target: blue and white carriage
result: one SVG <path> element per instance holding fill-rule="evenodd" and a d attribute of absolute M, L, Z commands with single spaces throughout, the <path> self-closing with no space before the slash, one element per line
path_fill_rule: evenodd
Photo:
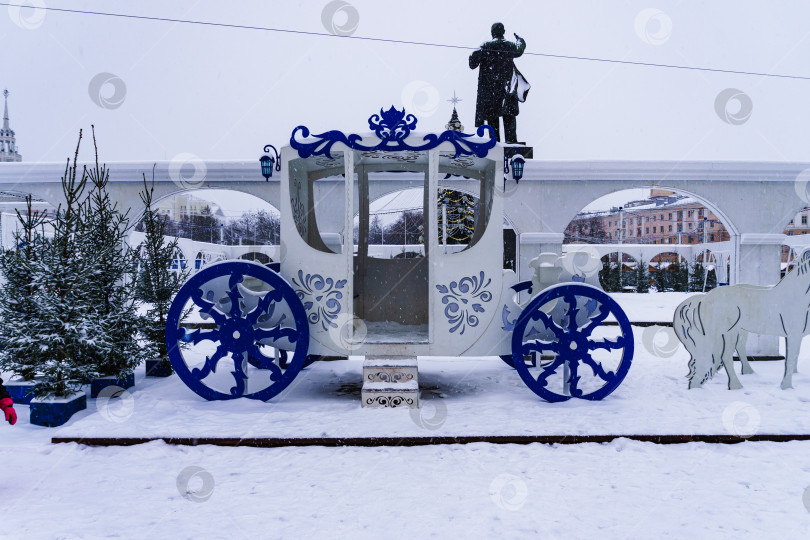
<path fill-rule="evenodd" d="M 583 283 L 565 283 L 532 292 L 532 281 L 518 283 L 515 272 L 503 269 L 504 151 L 488 127 L 480 127 L 474 136 L 453 130 L 435 134 L 414 133 L 417 118 L 393 107 L 369 118 L 370 133 L 359 135 L 330 131 L 313 136 L 303 125 L 295 129 L 276 166 L 281 169 L 281 263 L 266 265 L 244 261 L 225 261 L 209 265 L 186 281 L 172 305 L 166 332 L 172 366 L 190 388 L 205 399 L 253 398 L 267 401 L 289 386 L 301 369 L 319 359 L 354 355 L 370 357 L 498 356 L 515 368 L 530 389 L 549 402 L 572 398 L 601 399 L 617 388 L 628 371 L 634 350 L 631 326 L 619 306 L 600 289 Z M 392 191 L 420 187 L 424 196 L 420 256 L 409 258 L 377 258 L 369 255 L 370 201 Z M 474 229 L 464 245 L 447 246 L 446 229 L 440 231 L 441 193 L 464 191 L 475 196 Z M 192 329 L 181 321 L 190 310 L 207 322 Z"/>

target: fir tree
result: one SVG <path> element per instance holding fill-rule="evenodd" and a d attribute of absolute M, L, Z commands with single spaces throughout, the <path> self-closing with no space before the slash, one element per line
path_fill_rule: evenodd
<path fill-rule="evenodd" d="M 652 276 L 657 292 L 663 292 L 669 287 L 668 278 L 668 273 L 666 269 L 662 268 L 662 263 L 659 261 L 656 265 L 656 269 Z"/>
<path fill-rule="evenodd" d="M 620 287 L 619 273 L 619 269 L 618 265 L 612 262 L 609 257 L 606 257 L 604 261 L 602 270 L 600 270 L 599 275 L 600 284 L 606 292 L 614 292 L 619 291 Z"/>
<path fill-rule="evenodd" d="M 137 257 L 139 270 L 137 274 L 136 287 L 137 296 L 148 304 L 145 315 L 141 317 L 141 329 L 149 352 L 154 359 L 159 359 L 166 370 L 171 370 L 165 336 L 166 320 L 174 296 L 184 281 L 185 273 L 181 271 L 176 272 L 171 269 L 177 248 L 178 239 L 167 240 L 165 233 L 167 223 L 165 217 L 160 216 L 153 206 L 154 183 L 149 187 L 144 174 L 144 189 L 139 195 L 146 209 L 141 222 L 145 233 L 145 239 L 137 252 Z"/>
<path fill-rule="evenodd" d="M 646 263 L 643 258 L 638 263 L 634 272 L 634 282 L 636 288 L 636 292 L 641 293 L 645 293 L 649 292 L 649 284 L 650 278 Z"/>
<path fill-rule="evenodd" d="M 92 264 L 90 278 L 85 286 L 85 295 L 92 310 L 91 314 L 97 327 L 93 338 L 96 368 L 102 376 L 122 376 L 136 367 L 144 358 L 143 350 L 137 343 L 139 324 L 135 303 L 135 283 L 130 277 L 134 273 L 136 260 L 133 250 L 127 245 L 126 238 L 129 228 L 127 213 L 120 212 L 116 204 L 112 202 L 108 192 L 109 171 L 105 165 L 99 165 L 95 134 L 93 130 L 93 140 L 95 155 L 95 165 L 86 173 L 90 184 L 90 191 L 86 203 L 83 241 L 80 254 Z"/>
<path fill-rule="evenodd" d="M 81 130 L 73 160 L 68 159 L 62 181 L 63 201 L 48 219 L 33 216 L 29 200 L 26 216 L 18 215 L 21 227 L 15 235 L 17 249 L 4 251 L 0 257 L 0 269 L 7 281 L 0 290 L 0 318 L 4 319 L 5 347 L 0 353 L 4 366 L 28 378 L 36 374 L 44 376 L 33 391 L 40 396 L 66 396 L 77 390 L 90 379 L 102 374 L 119 375 L 140 363 L 141 354 L 137 344 L 137 330 L 131 286 L 125 282 L 132 263 L 132 256 L 122 242 L 128 222 L 110 201 L 106 191 L 109 172 L 97 162 L 92 170 L 83 167 L 80 175 L 77 162 L 82 136 Z"/>
<path fill-rule="evenodd" d="M 444 224 L 443 225 L 444 214 L 446 214 L 447 222 L 447 245 L 470 243 L 475 229 L 475 215 L 476 201 L 473 196 L 450 189 L 440 189 L 438 197 L 438 233 L 440 242 L 442 241 Z M 416 218 L 415 213 L 410 211 L 408 219 Z M 408 238 L 411 234 L 411 227 L 409 222 L 408 227 Z M 446 205 L 446 210 L 443 214 L 442 205 Z M 399 234 L 404 237 L 403 231 L 398 229 Z M 400 225 L 400 229 L 404 228 Z"/>
<path fill-rule="evenodd" d="M 82 201 L 87 181 L 87 172 L 85 167 L 79 177 L 77 160 L 81 138 L 81 131 L 72 165 L 68 158 L 62 181 L 63 203 L 58 206 L 52 218 L 39 229 L 26 230 L 26 222 L 32 218 L 21 219 L 22 234 L 31 234 L 27 242 L 18 236 L 17 243 L 22 249 L 4 252 L 2 267 L 6 278 L 11 277 L 10 266 L 16 263 L 23 263 L 28 279 L 20 291 L 11 290 L 8 282 L 3 288 L 0 314 L 5 324 L 5 349 L 1 352 L 4 358 L 27 364 L 20 370 L 27 374 L 36 373 L 44 376 L 34 389 L 37 395 L 67 396 L 95 375 L 92 364 L 88 364 L 88 359 L 93 358 L 94 323 L 88 315 L 91 309 L 84 296 L 85 286 L 92 269 L 90 261 L 79 254 L 84 232 L 84 214 L 86 207 Z M 12 308 L 18 299 L 22 299 L 30 310 L 23 320 L 19 307 Z"/>
<path fill-rule="evenodd" d="M 26 198 L 26 214 L 21 214 L 17 209 L 17 217 L 21 227 L 13 233 L 16 247 L 5 251 L 0 256 L 0 272 L 6 280 L 0 290 L 0 310 L 5 327 L 9 330 L 28 326 L 36 312 L 36 296 L 37 290 L 31 278 L 35 265 L 35 252 L 33 244 L 43 233 L 39 232 L 44 226 L 46 220 L 45 216 L 32 211 L 32 198 L 29 194 Z M 36 363 L 29 358 L 17 354 L 20 349 L 19 336 L 5 334 L 4 344 L 0 350 L 0 371 L 9 371 L 21 376 L 27 381 L 32 380 L 36 375 Z"/>
<path fill-rule="evenodd" d="M 717 275 L 716 268 L 712 270 L 708 270 L 707 278 L 706 283 L 706 291 L 710 290 L 717 287 Z"/>
<path fill-rule="evenodd" d="M 695 261 L 691 266 L 690 270 L 688 291 L 693 292 L 700 292 L 703 290 L 705 275 L 705 269 L 700 261 Z"/>
<path fill-rule="evenodd" d="M 636 271 L 639 265 L 635 264 L 629 271 L 625 271 L 622 277 L 622 283 L 621 281 L 622 288 L 626 287 L 635 288 L 636 284 Z"/>
<path fill-rule="evenodd" d="M 681 292 L 688 292 L 688 267 L 687 263 L 681 264 L 680 259 L 670 264 L 668 269 L 671 287 L 674 291 Z"/>

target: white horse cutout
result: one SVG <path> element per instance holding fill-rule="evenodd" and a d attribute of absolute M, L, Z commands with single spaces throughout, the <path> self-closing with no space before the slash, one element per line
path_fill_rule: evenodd
<path fill-rule="evenodd" d="M 774 287 L 764 287 L 749 285 L 737 285 L 717 288 L 704 295 L 694 295 L 676 307 L 673 323 L 674 332 L 690 354 L 689 388 L 699 388 L 723 365 L 729 378 L 728 389 L 738 389 L 742 386 L 734 371 L 732 355 L 735 349 L 739 352 L 743 374 L 752 373 L 744 346 L 749 333 L 782 336 L 786 339 L 785 370 L 781 385 L 782 389 L 792 388 L 792 376 L 796 371 L 798 356 L 802 338 L 810 332 L 810 250 L 804 252 L 792 270 Z"/>
<path fill-rule="evenodd" d="M 722 364 L 720 357 L 714 359 L 709 376 L 704 376 L 700 382 L 693 383 L 695 372 L 695 359 L 698 354 L 698 350 L 702 351 L 708 338 L 701 320 L 699 319 L 698 306 L 706 294 L 698 294 L 691 296 L 676 308 L 673 326 L 676 335 L 690 354 L 690 372 L 688 376 L 690 380 L 689 388 L 699 387 L 709 378 L 713 377 L 720 368 Z M 741 374 L 751 374 L 755 372 L 749 363 L 745 344 L 747 340 L 748 332 L 742 329 L 739 334 L 739 338 L 732 349 L 732 354 L 736 348 L 742 365 Z M 738 380 L 730 378 L 729 383 L 730 389 L 742 388 Z"/>

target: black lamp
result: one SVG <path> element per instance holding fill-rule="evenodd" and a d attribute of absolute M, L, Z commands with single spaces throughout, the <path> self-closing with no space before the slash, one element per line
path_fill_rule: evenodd
<path fill-rule="evenodd" d="M 280 172 L 281 168 L 280 157 L 276 148 L 272 145 L 266 145 L 264 148 L 265 155 L 260 158 L 261 170 L 262 174 L 267 182 L 272 177 L 274 169 Z M 272 150 L 275 156 L 268 155 L 268 154 Z"/>
<path fill-rule="evenodd" d="M 512 171 L 512 175 L 517 184 L 522 179 L 524 170 L 525 159 L 521 154 L 517 154 L 511 159 Z"/>
<path fill-rule="evenodd" d="M 506 147 L 504 150 L 504 190 L 506 190 L 506 186 L 507 176 L 510 172 L 510 164 L 511 166 L 511 175 L 517 184 L 523 176 L 525 159 L 519 152 L 519 148 L 515 147 Z"/>

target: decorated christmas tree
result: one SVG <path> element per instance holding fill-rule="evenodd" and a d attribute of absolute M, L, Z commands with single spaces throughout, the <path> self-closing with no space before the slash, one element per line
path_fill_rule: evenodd
<path fill-rule="evenodd" d="M 470 195 L 449 189 L 442 189 L 439 193 L 438 200 L 439 210 L 438 214 L 439 226 L 439 238 L 441 242 L 446 227 L 447 245 L 460 244 L 468 244 L 475 229 L 475 199 Z"/>
<path fill-rule="evenodd" d="M 457 112 L 454 106 L 450 121 L 445 126 L 447 130 L 458 131 L 463 132 L 464 127 L 461 123 Z"/>

